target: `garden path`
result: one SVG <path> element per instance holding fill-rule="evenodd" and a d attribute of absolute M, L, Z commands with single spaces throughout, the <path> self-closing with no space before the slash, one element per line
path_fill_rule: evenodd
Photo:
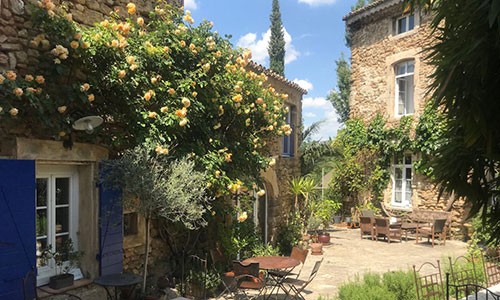
<path fill-rule="evenodd" d="M 338 286 L 354 278 L 356 274 L 362 274 L 368 271 L 380 273 L 397 270 L 405 270 L 412 268 L 414 264 L 418 266 L 428 261 L 442 260 L 442 257 L 464 255 L 468 246 L 465 242 L 453 240 L 446 240 L 446 247 L 439 244 L 432 247 L 425 239 L 416 244 L 414 239 L 409 238 L 408 243 L 403 239 L 403 243 L 395 242 L 388 243 L 382 241 L 376 242 L 366 238 L 361 241 L 359 229 L 355 230 L 340 228 L 335 228 L 330 231 L 331 239 L 331 245 L 324 247 L 324 254 L 320 256 L 309 255 L 300 276 L 301 279 L 307 279 L 315 262 L 323 257 L 324 261 L 317 276 L 309 286 L 305 294 L 306 300 L 317 300 L 318 296 L 331 297 L 336 296 Z"/>

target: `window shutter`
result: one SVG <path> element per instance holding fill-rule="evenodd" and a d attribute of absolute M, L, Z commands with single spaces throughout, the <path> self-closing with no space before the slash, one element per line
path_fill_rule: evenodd
<path fill-rule="evenodd" d="M 290 141 L 290 146 L 289 155 L 292 157 L 294 157 L 295 153 L 295 138 L 297 135 L 295 133 L 295 126 L 292 125 L 292 131 L 291 135 L 288 136 Z"/>
<path fill-rule="evenodd" d="M 97 257 L 100 262 L 100 275 L 102 276 L 112 274 L 121 273 L 123 269 L 123 211 L 122 206 L 121 191 L 117 190 L 113 190 L 106 188 L 101 185 L 99 189 L 99 211 L 100 233 L 100 252 Z"/>
<path fill-rule="evenodd" d="M 35 192 L 36 188 L 35 179 L 35 162 L 31 160 L 0 160 L 0 299 L 10 299 L 15 300 L 24 298 L 23 280 L 29 272 L 36 272 L 35 200 Z M 27 296 L 34 296 L 34 285 L 32 281 L 27 287 Z"/>

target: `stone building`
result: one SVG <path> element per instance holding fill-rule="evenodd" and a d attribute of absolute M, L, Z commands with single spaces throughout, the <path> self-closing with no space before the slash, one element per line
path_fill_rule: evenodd
<path fill-rule="evenodd" d="M 80 262 L 84 279 L 76 281 L 72 291 L 86 299 L 105 299 L 104 290 L 90 283 L 100 275 L 123 270 L 137 271 L 141 268 L 144 240 L 140 218 L 132 212 L 122 212 L 119 208 L 119 215 L 101 215 L 105 205 L 110 205 L 104 200 L 113 197 L 100 189 L 96 184 L 100 160 L 108 158 L 108 150 L 101 146 L 83 143 L 74 143 L 71 149 L 64 148 L 61 142 L 52 140 L 44 132 L 24 126 L 12 127 L 0 121 L 0 299 L 22 299 L 22 277 L 26 276 L 26 270 L 37 270 L 37 285 L 44 285 L 56 271 L 54 265 L 45 265 L 34 254 L 47 245 L 60 243 L 63 239 L 71 238 L 76 248 L 84 252 Z M 270 83 L 279 91 L 290 95 L 287 101 L 290 111 L 288 119 L 295 131 L 292 135 L 268 142 L 277 161 L 276 166 L 263 172 L 267 194 L 256 202 L 256 208 L 259 212 L 254 221 L 259 224 L 266 233 L 263 238 L 271 241 L 275 235 L 276 227 L 282 216 L 282 209 L 287 203 L 286 183 L 289 176 L 300 174 L 299 154 L 297 149 L 300 144 L 301 100 L 306 91 L 297 85 L 259 65 L 248 66 L 268 75 Z M 25 75 L 30 66 L 38 64 L 38 50 L 29 43 L 36 34 L 26 9 L 27 1 L 17 0 L 0 0 L 0 72 L 13 69 L 20 75 Z M 65 4 L 76 22 L 89 26 L 102 19 L 111 11 L 120 9 L 123 14 L 128 0 L 73 0 L 59 1 L 54 4 Z M 153 228 L 152 259 L 169 254 L 164 243 L 154 238 L 155 232 Z M 138 13 L 146 14 L 153 9 L 156 0 L 136 0 Z M 137 230 L 125 234 L 121 224 L 134 225 Z M 117 222 L 121 225 L 112 229 L 104 224 Z M 175 5 L 183 6 L 183 0 L 171 0 Z M 39 230 L 47 227 L 47 231 Z"/>
<path fill-rule="evenodd" d="M 351 95 L 350 102 L 351 118 L 360 118 L 368 123 L 379 114 L 386 119 L 388 126 L 396 126 L 402 116 L 411 116 L 415 125 L 423 112 L 427 99 L 425 94 L 431 81 L 430 76 L 434 68 L 425 63 L 423 50 L 435 41 L 430 24 L 432 16 L 420 10 L 412 12 L 407 8 L 403 8 L 403 0 L 379 0 L 350 13 L 343 18 L 351 39 Z M 418 154 L 407 152 L 403 158 L 393 162 L 391 170 L 391 181 L 384 194 L 384 204 L 387 208 L 401 212 L 414 209 L 451 210 L 454 230 L 458 230 L 464 219 L 463 200 L 456 201 L 452 206 L 452 196 L 445 196 L 438 202 L 438 189 L 425 177 L 414 172 L 413 163 Z"/>

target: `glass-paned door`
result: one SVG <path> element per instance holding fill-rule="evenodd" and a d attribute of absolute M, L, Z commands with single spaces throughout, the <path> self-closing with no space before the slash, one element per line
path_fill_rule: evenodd
<path fill-rule="evenodd" d="M 411 199 L 413 194 L 412 183 L 413 171 L 412 162 L 412 158 L 411 154 L 407 154 L 402 158 L 396 161 L 396 163 L 393 167 L 393 198 L 392 205 L 396 206 L 407 207 L 412 207 L 412 201 Z"/>
<path fill-rule="evenodd" d="M 43 254 L 49 251 L 54 252 L 62 250 L 71 238 L 75 250 L 77 246 L 76 236 L 77 228 L 77 188 L 76 175 L 70 173 L 66 174 L 62 173 L 44 173 L 37 175 L 36 184 L 36 247 L 38 276 L 37 281 L 38 285 L 42 285 L 47 283 L 50 276 L 58 274 L 62 270 L 58 270 L 54 260 L 49 258 Z"/>

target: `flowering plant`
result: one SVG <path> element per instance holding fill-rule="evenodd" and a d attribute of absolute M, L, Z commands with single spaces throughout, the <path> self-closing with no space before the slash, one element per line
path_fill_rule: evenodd
<path fill-rule="evenodd" d="M 197 168 L 206 171 L 206 184 L 216 196 L 248 189 L 258 178 L 260 170 L 275 163 L 267 157 L 266 140 L 284 134 L 291 134 L 291 128 L 283 122 L 286 109 L 283 103 L 288 96 L 277 92 L 274 87 L 268 85 L 266 76 L 245 69 L 251 58 L 250 50 L 235 50 L 227 39 L 212 31 L 213 23 L 205 21 L 196 27 L 189 11 L 184 12 L 165 3 L 158 6 L 146 16 L 138 16 L 133 2 L 127 5 L 126 10 L 111 12 L 108 18 L 92 27 L 80 26 L 72 20 L 72 16 L 48 0 L 43 0 L 32 8 L 32 22 L 42 31 L 30 43 L 41 52 L 38 65 L 32 74 L 21 76 L 13 71 L 6 71 L 0 78 L 0 120 L 4 124 L 28 123 L 36 135 L 69 141 L 75 140 L 90 141 L 108 146 L 116 155 L 139 144 L 156 149 L 157 154 L 181 158 L 186 156 L 195 161 Z M 91 135 L 73 131 L 72 125 L 76 119 L 90 115 L 100 115 L 106 122 Z"/>

